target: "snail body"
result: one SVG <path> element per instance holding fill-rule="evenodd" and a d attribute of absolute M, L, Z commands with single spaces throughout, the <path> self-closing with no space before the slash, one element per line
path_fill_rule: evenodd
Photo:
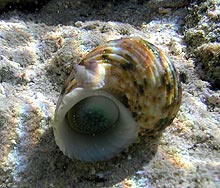
<path fill-rule="evenodd" d="M 72 71 L 65 84 L 58 101 L 55 113 L 54 124 L 54 132 L 56 143 L 66 156 L 84 161 L 101 161 L 109 159 L 133 143 L 138 136 L 138 133 L 143 130 L 148 133 L 160 132 L 170 125 L 175 117 L 179 109 L 181 98 L 181 89 L 178 74 L 174 66 L 167 56 L 158 48 L 152 44 L 140 38 L 124 38 L 110 41 L 103 45 L 97 47 L 86 55 L 78 65 L 74 65 Z"/>

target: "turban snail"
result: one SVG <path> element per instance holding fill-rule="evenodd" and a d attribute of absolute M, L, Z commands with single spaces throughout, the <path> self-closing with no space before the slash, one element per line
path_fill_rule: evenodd
<path fill-rule="evenodd" d="M 78 64 L 73 66 L 73 70 L 67 79 L 58 101 L 56 108 L 54 122 L 54 129 L 55 141 L 63 153 L 71 158 L 75 158 L 80 160 L 93 162 L 106 160 L 111 158 L 134 142 L 137 137 L 139 132 L 144 131 L 149 133 L 162 131 L 173 121 L 179 109 L 181 98 L 181 89 L 178 74 L 174 66 L 167 56 L 162 51 L 152 44 L 140 38 L 124 38 L 110 41 L 103 45 L 97 47 L 86 55 Z"/>

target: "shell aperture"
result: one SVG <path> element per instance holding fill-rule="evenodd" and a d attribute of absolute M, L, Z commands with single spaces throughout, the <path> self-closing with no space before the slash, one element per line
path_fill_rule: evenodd
<path fill-rule="evenodd" d="M 151 133 L 163 131 L 167 126 L 171 124 L 179 109 L 182 94 L 178 74 L 173 64 L 165 54 L 158 48 L 152 44 L 140 38 L 123 38 L 116 40 L 110 41 L 103 45 L 99 46 L 87 54 L 78 65 L 73 65 L 73 70 L 66 82 L 62 91 L 56 107 L 54 125 L 54 132 L 56 143 L 63 152 L 71 158 L 75 158 L 84 161 L 101 161 L 109 159 L 133 143 L 137 137 L 139 132 L 143 130 L 147 133 Z"/>
<path fill-rule="evenodd" d="M 105 91 L 101 90 L 86 89 L 78 87 L 80 88 L 76 88 L 62 98 L 62 101 L 57 108 L 55 114 L 54 127 L 54 131 L 55 139 L 57 144 L 63 152 L 63 153 L 71 158 L 75 158 L 84 161 L 89 161 L 93 162 L 106 160 L 112 157 L 134 142 L 135 138 L 137 137 L 138 131 L 138 127 L 132 116 L 131 112 L 116 98 Z M 73 129 L 67 120 L 66 116 L 71 108 L 75 106 L 78 102 L 94 96 L 103 96 L 103 98 L 107 98 L 117 105 L 118 110 L 120 115 L 114 125 L 104 131 L 94 134 L 83 133 L 77 130 Z M 105 107 L 109 108 L 108 106 Z"/>
<path fill-rule="evenodd" d="M 96 134 L 104 131 L 114 126 L 119 117 L 119 111 L 117 105 L 112 101 L 108 98 L 103 96 L 93 96 L 84 99 L 71 108 L 71 109 L 68 113 L 68 121 L 70 126 L 77 131 L 81 133 L 88 134 Z"/>

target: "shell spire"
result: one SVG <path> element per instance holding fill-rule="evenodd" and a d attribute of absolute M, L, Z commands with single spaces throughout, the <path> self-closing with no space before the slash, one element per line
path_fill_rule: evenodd
<path fill-rule="evenodd" d="M 87 66 L 78 65 L 74 65 L 73 72 L 74 70 L 74 77 L 77 82 L 78 87 L 79 86 L 88 87 L 95 89 L 97 89 L 103 87 L 105 83 L 104 84 L 105 74 L 105 68 L 102 66 L 104 65 L 98 64 L 94 59 L 87 64 Z"/>

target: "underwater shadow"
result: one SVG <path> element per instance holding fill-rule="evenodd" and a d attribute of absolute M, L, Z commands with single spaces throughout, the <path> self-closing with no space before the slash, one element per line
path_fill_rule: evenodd
<path fill-rule="evenodd" d="M 95 188 L 102 187 L 110 187 L 128 178 L 129 179 L 139 171 L 144 171 L 143 167 L 149 163 L 155 155 L 157 151 L 158 143 L 160 137 L 153 138 L 153 137 L 142 136 L 139 143 L 136 143 L 129 147 L 125 153 L 125 151 L 121 153 L 117 156 L 105 162 L 91 163 L 79 162 L 81 161 L 70 159 L 61 152 L 55 142 L 52 128 L 49 128 L 42 136 L 38 144 L 30 151 L 28 159 L 29 162 L 23 176 L 27 181 L 29 186 L 33 188 L 37 187 L 70 188 L 76 188 L 91 187 Z"/>
<path fill-rule="evenodd" d="M 32 0 L 26 1 L 18 1 L 8 0 L 10 1 L 6 1 L 2 2 L 1 0 L 0 9 L 0 14 L 3 13 L 10 11 L 17 10 L 15 9 L 20 10 L 26 13 L 36 12 L 40 10 L 43 6 L 47 4 L 50 0 L 40 0 L 36 1 Z"/>
<path fill-rule="evenodd" d="M 72 1 L 62 0 L 58 1 L 54 0 L 43 0 L 47 2 L 41 6 L 37 7 L 37 11 L 32 12 L 34 8 L 35 11 L 35 5 L 31 10 L 27 10 L 27 8 L 22 9 L 15 5 L 15 9 L 17 9 L 19 15 L 25 14 L 22 19 L 28 21 L 29 17 L 33 21 L 37 23 L 43 23 L 47 25 L 74 25 L 78 21 L 100 21 L 109 22 L 107 21 L 127 23 L 136 26 L 140 26 L 144 23 L 147 23 L 151 21 L 155 15 L 158 15 L 158 8 L 162 5 L 148 0 L 116 0 L 118 1 L 110 0 L 96 0 L 92 1 L 82 0 L 70 0 Z M 7 11 L 11 10 L 5 7 L 6 15 L 4 15 L 4 19 L 9 19 L 10 19 L 10 14 L 7 18 Z"/>
<path fill-rule="evenodd" d="M 103 21 L 107 22 L 110 21 L 117 22 L 128 23 L 132 25 L 139 26 L 144 22 L 149 22 L 157 13 L 154 6 L 149 1 L 137 0 L 136 1 L 130 0 L 127 1 L 123 0 L 119 0 L 115 1 L 111 0 L 96 0 L 92 1 L 82 0 L 79 1 L 75 0 L 70 1 L 62 0 L 61 3 L 54 3 L 53 5 L 49 3 L 48 5 L 43 7 L 36 16 L 37 21 L 44 23 L 48 25 L 55 25 L 59 24 L 66 25 L 72 25 L 78 21 Z"/>

